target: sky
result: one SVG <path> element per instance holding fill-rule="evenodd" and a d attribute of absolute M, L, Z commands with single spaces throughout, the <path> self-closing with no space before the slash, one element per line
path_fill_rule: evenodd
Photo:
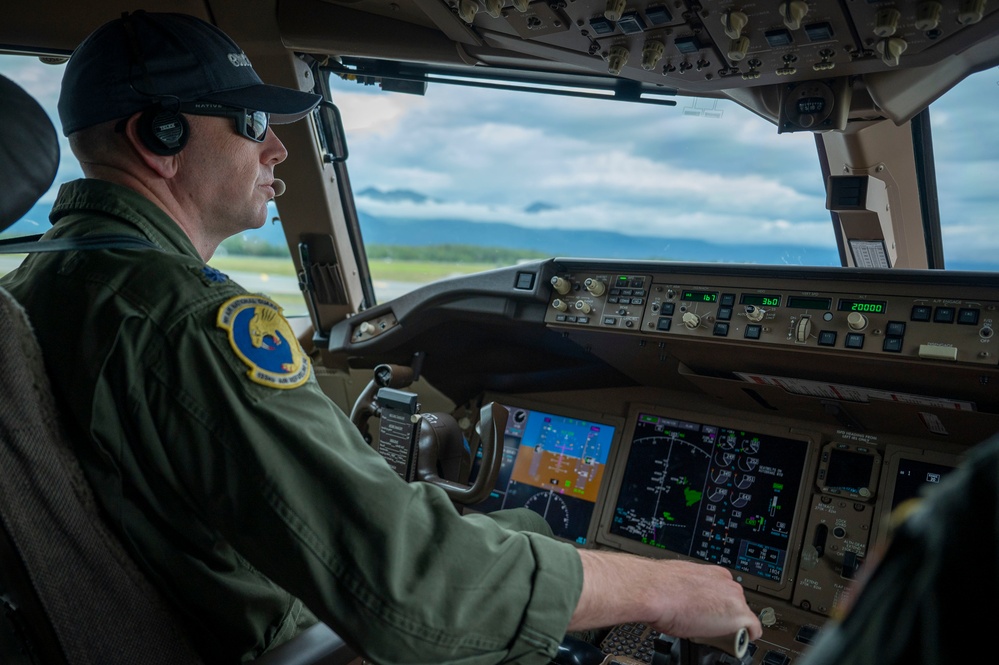
<path fill-rule="evenodd" d="M 425 96 L 381 92 L 377 87 L 336 81 L 333 95 L 344 121 L 350 155 L 347 164 L 355 191 L 405 189 L 424 195 L 428 200 L 387 202 L 358 196 L 357 207 L 373 216 L 499 222 L 564 229 L 612 229 L 622 233 L 754 245 L 779 243 L 808 248 L 831 248 L 835 246 L 812 134 L 806 132 L 778 134 L 774 126 L 731 102 L 679 99 L 676 107 L 615 102 L 431 84 Z M 997 166 L 996 135 L 981 130 L 992 122 L 999 95 L 999 70 L 991 69 L 971 77 L 930 107 L 947 267 L 961 267 L 961 261 L 989 262 L 999 269 L 999 234 L 994 232 L 999 190 L 993 184 Z M 57 123 L 56 104 L 63 66 L 46 66 L 33 59 L 0 55 L 0 71 L 31 91 Z M 79 177 L 80 169 L 64 143 L 58 182 Z M 527 210 L 536 203 L 546 204 L 540 213 Z"/>

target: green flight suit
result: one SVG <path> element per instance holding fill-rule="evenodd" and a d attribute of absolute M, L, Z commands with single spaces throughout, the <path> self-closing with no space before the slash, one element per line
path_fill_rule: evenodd
<path fill-rule="evenodd" d="M 581 591 L 582 567 L 574 547 L 551 537 L 546 523 L 531 511 L 515 511 L 498 519 L 478 515 L 460 516 L 439 487 L 402 481 L 360 436 L 343 412 L 320 390 L 308 359 L 274 303 L 253 295 L 201 260 L 187 236 L 163 211 L 132 190 L 98 180 L 80 180 L 64 185 L 53 208 L 51 238 L 119 232 L 149 239 L 163 250 L 117 249 L 32 254 L 0 283 L 24 305 L 37 332 L 59 405 L 67 417 L 83 467 L 110 522 L 146 573 L 183 613 L 209 663 L 248 661 L 321 620 L 381 665 L 396 663 L 545 663 L 556 650 Z"/>

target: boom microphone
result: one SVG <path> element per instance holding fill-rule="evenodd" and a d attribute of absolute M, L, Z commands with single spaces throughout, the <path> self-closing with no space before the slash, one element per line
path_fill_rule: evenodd
<path fill-rule="evenodd" d="M 274 194 L 275 198 L 281 196 L 286 190 L 286 185 L 284 181 L 280 179 L 274 179 L 272 186 L 274 190 Z"/>

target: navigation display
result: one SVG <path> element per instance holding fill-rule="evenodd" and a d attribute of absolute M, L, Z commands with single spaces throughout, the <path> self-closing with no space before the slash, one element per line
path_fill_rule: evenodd
<path fill-rule="evenodd" d="M 581 544 L 587 544 L 595 506 L 604 480 L 607 461 L 615 431 L 615 426 L 530 409 L 506 406 L 510 413 L 505 431 L 503 461 L 496 487 L 487 499 L 471 508 L 483 512 L 519 507 L 527 507 L 543 516 L 556 536 Z M 477 472 L 478 461 L 473 472 Z"/>
<path fill-rule="evenodd" d="M 638 414 L 609 529 L 611 536 L 714 563 L 758 577 L 781 582 L 787 565 L 789 542 L 807 451 L 807 442 L 684 420 L 643 412 Z"/>

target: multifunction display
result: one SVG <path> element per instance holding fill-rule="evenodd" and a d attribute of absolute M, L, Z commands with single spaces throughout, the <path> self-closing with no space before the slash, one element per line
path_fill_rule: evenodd
<path fill-rule="evenodd" d="M 714 563 L 769 580 L 781 581 L 787 564 L 789 541 L 807 450 L 807 442 L 639 412 L 637 418 L 609 533 L 644 544 Z"/>
<path fill-rule="evenodd" d="M 496 487 L 487 499 L 471 508 L 483 512 L 518 507 L 527 507 L 544 517 L 556 536 L 586 545 L 595 506 L 604 477 L 615 428 L 605 424 L 523 408 L 508 407 L 510 414 L 505 432 L 503 461 Z"/>

